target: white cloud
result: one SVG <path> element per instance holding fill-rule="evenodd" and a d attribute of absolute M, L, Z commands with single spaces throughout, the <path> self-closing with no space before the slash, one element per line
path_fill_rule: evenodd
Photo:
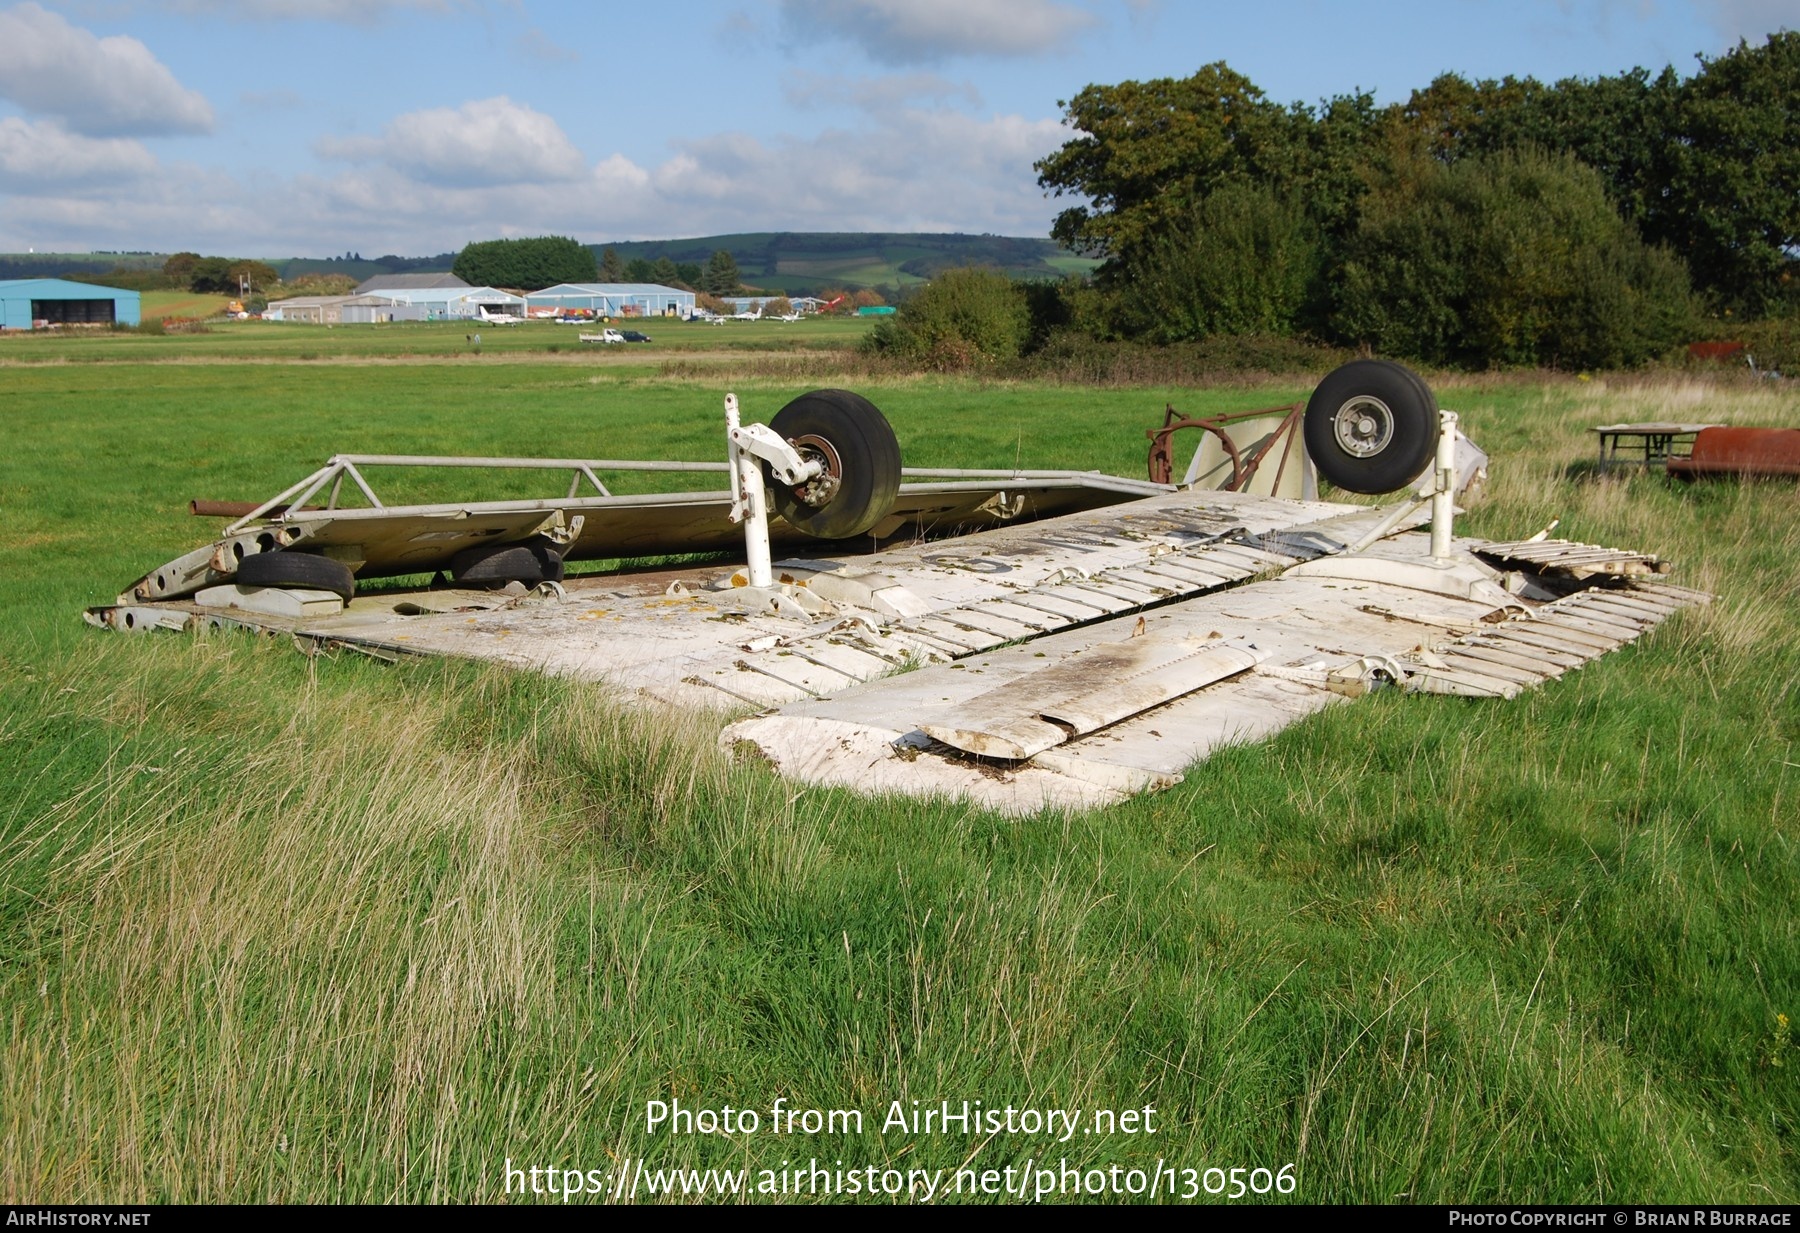
<path fill-rule="evenodd" d="M 315 145 L 320 156 L 355 162 L 379 162 L 425 184 L 443 187 L 475 187 L 573 181 L 585 172 L 585 160 L 553 118 L 503 96 L 466 103 L 459 107 L 421 110 L 396 117 L 379 138 L 325 138 Z"/>
<path fill-rule="evenodd" d="M 1055 0 L 782 0 L 782 27 L 787 36 L 796 43 L 839 39 L 857 44 L 873 61 L 897 65 L 935 62 L 949 56 L 1031 56 L 1062 49 L 1076 34 L 1097 24 L 1092 14 Z"/>
<path fill-rule="evenodd" d="M 1057 121 L 1005 116 L 984 120 L 953 111 L 913 109 L 884 114 L 873 128 L 831 130 L 810 139 L 786 138 L 771 143 L 736 132 L 683 143 L 677 155 L 650 172 L 660 209 L 638 212 L 624 202 L 610 220 L 597 220 L 596 231 L 658 236 L 678 221 L 681 233 L 773 229 L 820 230 L 952 230 L 1033 235 L 1046 233 L 1051 211 L 1036 187 L 1031 163 L 1057 146 L 1066 135 Z"/>
<path fill-rule="evenodd" d="M 600 192 L 599 200 L 613 202 L 623 199 L 641 198 L 651 190 L 650 174 L 622 155 L 613 154 L 595 167 L 593 176 L 595 188 Z"/>
<path fill-rule="evenodd" d="M 36 247 L 190 250 L 267 257 L 347 251 L 428 254 L 491 237 L 567 233 L 589 242 L 765 230 L 955 231 L 1044 236 L 1055 207 L 1036 189 L 1031 164 L 1068 137 L 1056 120 L 1005 116 L 983 118 L 948 108 L 894 108 L 815 135 L 772 138 L 729 132 L 683 143 L 667 158 L 652 164 L 614 154 L 594 164 L 576 164 L 567 178 L 497 179 L 446 176 L 446 170 L 484 168 L 498 141 L 487 141 L 479 158 L 465 144 L 445 155 L 421 147 L 413 159 L 392 157 L 419 129 L 442 131 L 444 117 L 503 112 L 492 102 L 399 118 L 382 137 L 342 142 L 358 160 L 330 175 L 255 180 L 183 165 L 159 165 L 132 142 L 55 144 L 55 131 L 0 124 L 0 165 L 26 174 L 7 175 L 5 209 L 0 211 L 0 251 Z M 514 174 L 522 164 L 516 138 L 510 144 Z M 558 175 L 569 171 L 561 154 L 549 161 Z M 37 179 L 60 164 L 60 180 Z"/>
<path fill-rule="evenodd" d="M 173 188 L 149 180 L 127 200 L 72 194 L 9 199 L 0 239 L 12 252 L 34 247 L 41 251 L 159 248 L 168 251 L 196 249 L 233 255 L 292 256 L 280 230 L 269 230 L 256 213 L 206 196 L 191 184 Z M 304 253 L 333 251 L 305 248 Z"/>
<path fill-rule="evenodd" d="M 1781 30 L 1800 31 L 1800 6 L 1792 0 L 1696 0 L 1700 13 L 1732 46 L 1742 39 L 1759 46 L 1768 35 Z"/>
<path fill-rule="evenodd" d="M 817 73 L 795 69 L 786 74 L 782 86 L 784 97 L 795 106 L 847 105 L 866 110 L 884 110 L 919 98 L 937 101 L 960 99 L 971 106 L 980 106 L 981 96 L 972 82 L 955 82 L 933 73 L 894 74 L 870 78 Z"/>
<path fill-rule="evenodd" d="M 156 159 L 137 141 L 119 138 L 94 139 L 70 132 L 54 121 L 33 122 L 17 117 L 0 117 L 0 190 L 37 192 L 94 186 L 115 189 L 125 182 L 137 181 L 154 174 Z"/>
<path fill-rule="evenodd" d="M 140 40 L 125 36 L 97 37 L 90 31 L 70 25 L 64 18 L 30 2 L 0 12 L 0 95 L 32 113 L 58 117 L 69 129 L 92 136 L 106 137 L 209 132 L 214 124 L 213 110 L 203 96 L 182 86 Z"/>

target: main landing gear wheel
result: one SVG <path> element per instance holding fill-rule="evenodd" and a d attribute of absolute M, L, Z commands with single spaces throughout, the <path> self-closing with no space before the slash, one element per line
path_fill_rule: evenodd
<path fill-rule="evenodd" d="M 451 560 L 451 576 L 457 584 L 472 587 L 498 587 L 515 581 L 532 587 L 545 582 L 560 582 L 565 575 L 562 556 L 546 542 L 535 540 L 520 543 L 475 546 L 458 552 Z"/>
<path fill-rule="evenodd" d="M 1307 449 L 1321 476 L 1340 488 L 1361 494 L 1380 494 L 1400 489 L 1420 475 L 1433 455 L 1438 433 L 1437 402 L 1424 380 L 1400 364 L 1379 360 L 1357 360 L 1335 369 L 1316 387 L 1304 414 L 1304 436 Z"/>
<path fill-rule="evenodd" d="M 355 586 L 353 571 L 343 563 L 315 552 L 276 550 L 248 554 L 237 563 L 234 581 L 243 586 L 320 590 L 335 593 L 347 603 L 353 598 Z"/>
<path fill-rule="evenodd" d="M 772 486 L 773 507 L 789 525 L 817 539 L 843 539 L 861 535 L 876 525 L 891 509 L 897 497 L 901 471 L 900 448 L 890 424 L 872 403 L 854 392 L 833 389 L 808 392 L 786 405 L 770 421 L 770 429 L 791 443 L 803 458 L 817 458 L 825 467 L 823 475 L 797 488 L 777 483 Z"/>

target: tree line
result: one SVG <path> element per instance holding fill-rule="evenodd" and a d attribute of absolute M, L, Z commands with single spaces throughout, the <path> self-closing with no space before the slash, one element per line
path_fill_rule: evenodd
<path fill-rule="evenodd" d="M 1317 107 L 1278 104 L 1222 61 L 1184 78 L 1089 86 L 1061 105 L 1076 136 L 1036 164 L 1040 186 L 1052 195 L 1085 198 L 1056 216 L 1053 238 L 1102 262 L 1091 288 L 1066 294 L 1051 310 L 1088 334 L 1168 342 L 1244 333 L 1301 335 L 1441 364 L 1636 364 L 1707 328 L 1707 319 L 1781 316 L 1800 306 L 1800 33 L 1782 33 L 1709 59 L 1685 80 L 1671 68 L 1544 84 L 1528 77 L 1476 82 L 1444 74 L 1403 103 L 1379 109 L 1366 92 L 1327 99 Z"/>
<path fill-rule="evenodd" d="M 602 252 L 600 280 L 607 283 L 633 282 L 658 284 L 684 290 L 717 294 L 729 294 L 740 289 L 740 276 L 734 259 L 724 250 L 716 251 L 707 268 L 693 262 L 678 262 L 665 256 L 652 261 L 642 257 L 623 260 L 614 248 L 608 246 Z"/>
<path fill-rule="evenodd" d="M 281 274 L 270 264 L 261 260 L 202 255 L 191 251 L 169 255 L 160 267 L 119 265 L 107 271 L 73 270 L 61 275 L 69 280 L 138 291 L 184 290 L 202 294 L 239 294 L 247 278 L 251 295 L 263 295 L 281 285 Z"/>
<path fill-rule="evenodd" d="M 570 237 L 547 236 L 530 238 L 489 240 L 467 244 L 458 254 L 451 271 L 470 285 L 534 291 L 566 282 L 594 282 L 597 274 L 597 266 L 591 250 Z"/>
<path fill-rule="evenodd" d="M 280 283 L 280 276 L 273 266 L 260 260 L 205 256 L 192 252 L 182 252 L 171 255 L 164 263 L 163 272 L 172 287 L 183 287 L 195 293 L 239 294 L 247 284 L 250 294 L 265 293 Z"/>
<path fill-rule="evenodd" d="M 469 284 L 535 291 L 562 283 L 652 283 L 716 295 L 733 294 L 743 289 L 736 261 L 727 250 L 716 250 L 706 267 L 667 258 L 622 260 L 613 248 L 605 248 L 598 262 L 592 249 L 567 236 L 480 241 L 466 245 L 457 256 L 451 270 Z"/>

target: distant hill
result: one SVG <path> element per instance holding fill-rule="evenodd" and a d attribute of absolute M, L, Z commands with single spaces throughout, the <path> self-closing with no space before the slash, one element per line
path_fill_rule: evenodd
<path fill-rule="evenodd" d="M 307 275 L 345 274 L 360 282 L 380 274 L 425 273 L 449 273 L 458 254 L 449 252 L 427 257 L 408 258 L 390 254 L 369 260 L 363 259 L 360 255 L 320 259 L 300 257 L 269 261 L 286 281 Z"/>
<path fill-rule="evenodd" d="M 96 252 L 88 253 L 0 253 L 0 279 L 83 276 L 93 278 L 119 272 L 136 275 L 159 274 L 170 254 L 143 252 L 118 253 Z M 359 281 L 378 274 L 449 272 L 457 254 L 445 253 L 433 256 L 409 258 L 390 254 L 367 261 L 359 255 L 324 258 L 263 258 L 287 281 L 307 274 L 347 274 Z M 243 254 L 218 254 L 237 259 Z"/>
<path fill-rule="evenodd" d="M 102 275 L 117 270 L 136 272 L 160 272 L 167 255 L 143 252 L 120 253 L 96 252 L 92 253 L 54 253 L 0 254 L 0 280 L 31 278 L 57 278 L 72 275 Z"/>
<path fill-rule="evenodd" d="M 590 245 L 598 260 L 606 247 L 614 249 L 623 261 L 668 259 L 704 266 L 717 249 L 730 251 L 746 284 L 789 294 L 804 294 L 832 287 L 904 287 L 927 280 L 944 269 L 962 266 L 993 266 L 1016 278 L 1054 279 L 1089 272 L 1098 263 L 1073 255 L 1052 240 L 988 235 L 913 233 L 831 233 L 777 232 L 735 234 L 662 241 L 627 241 Z"/>
<path fill-rule="evenodd" d="M 805 294 L 829 288 L 902 288 L 926 281 L 946 268 L 990 265 L 1017 279 L 1054 279 L 1091 272 L 1097 262 L 1078 257 L 1048 239 L 963 234 L 770 232 L 733 234 L 658 241 L 628 241 L 590 245 L 598 260 L 606 247 L 615 249 L 623 261 L 668 259 L 705 266 L 715 250 L 731 251 L 746 285 L 789 294 Z M 81 276 L 95 279 L 118 271 L 136 274 L 139 281 L 159 273 L 169 254 L 142 252 L 0 254 L 0 279 Z M 286 281 L 310 274 L 345 274 L 360 281 L 379 274 L 450 272 L 457 253 L 408 258 L 390 254 L 366 260 L 358 252 L 340 256 L 264 258 Z"/>

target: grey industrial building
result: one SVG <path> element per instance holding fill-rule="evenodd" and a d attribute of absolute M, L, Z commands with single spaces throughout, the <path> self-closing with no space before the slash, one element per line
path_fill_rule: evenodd
<path fill-rule="evenodd" d="M 528 312 L 534 315 L 573 310 L 608 317 L 630 317 L 691 316 L 694 310 L 696 293 L 656 284 L 625 283 L 609 284 L 569 284 L 565 283 L 527 294 Z"/>
<path fill-rule="evenodd" d="M 452 273 L 404 273 L 375 275 L 359 284 L 356 289 L 356 295 L 380 294 L 397 290 L 409 291 L 469 288 L 470 284 Z"/>
<path fill-rule="evenodd" d="M 381 295 L 354 295 L 350 296 L 301 296 L 270 302 L 262 315 L 265 320 L 289 323 L 322 324 L 361 324 L 398 321 L 422 321 L 427 319 L 427 310 Z"/>
<path fill-rule="evenodd" d="M 51 278 L 0 281 L 0 329 L 20 330 L 65 326 L 139 325 L 142 301 L 139 292 Z"/>
<path fill-rule="evenodd" d="M 527 302 L 517 295 L 491 287 L 473 287 L 465 285 L 453 288 L 389 288 L 376 294 L 397 304 L 422 310 L 426 320 L 478 320 L 486 313 L 501 313 L 524 316 Z"/>
<path fill-rule="evenodd" d="M 322 324 L 364 324 L 402 321 L 481 320 L 485 313 L 524 314 L 525 300 L 504 291 L 464 285 L 450 288 L 393 288 L 381 293 L 344 296 L 303 296 L 270 302 L 263 314 L 264 320 L 291 323 Z"/>

